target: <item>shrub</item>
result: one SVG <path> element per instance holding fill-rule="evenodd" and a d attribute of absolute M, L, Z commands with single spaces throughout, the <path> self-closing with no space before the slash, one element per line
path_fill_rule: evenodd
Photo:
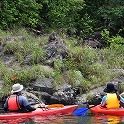
<path fill-rule="evenodd" d="M 1 21 L 0 22 L 0 28 L 2 29 L 13 28 L 13 26 L 21 25 L 22 27 L 22 25 L 35 27 L 38 22 L 40 17 L 39 16 L 39 11 L 41 8 L 42 7 L 40 3 L 39 5 L 36 0 L 18 0 L 14 1 L 10 0 L 2 0 L 1 3 L 1 8 L 2 8 L 0 12 Z"/>

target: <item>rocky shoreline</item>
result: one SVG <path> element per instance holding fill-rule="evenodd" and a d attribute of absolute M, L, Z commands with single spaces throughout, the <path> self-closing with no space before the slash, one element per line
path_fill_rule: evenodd
<path fill-rule="evenodd" d="M 32 81 L 28 87 L 25 87 L 23 94 L 27 97 L 30 103 L 31 104 L 35 104 L 40 102 L 41 101 L 42 101 L 46 104 L 50 104 L 59 103 L 66 105 L 78 104 L 81 105 L 85 102 L 88 101 L 88 104 L 99 104 L 104 93 L 103 92 L 103 88 L 105 87 L 98 86 L 93 89 L 94 90 L 90 89 L 90 91 L 86 92 L 83 93 L 80 89 L 80 87 L 74 87 L 69 84 L 65 82 L 64 84 L 58 85 L 54 87 L 53 88 L 52 82 L 53 84 L 54 79 L 50 78 L 39 78 L 38 80 Z M 48 42 L 49 40 L 49 44 L 48 44 L 43 48 L 45 49 L 47 53 L 46 60 L 47 66 L 43 66 L 45 67 L 43 68 L 49 72 L 52 70 L 51 66 L 53 66 L 55 58 L 56 59 L 63 60 L 68 53 L 68 50 L 65 44 L 64 40 L 58 38 L 56 34 L 54 33 L 52 33 L 49 37 Z M 4 47 L 6 46 L 7 42 L 14 42 L 17 40 L 24 40 L 25 38 L 21 36 L 17 37 L 5 38 L 3 38 L 4 42 L 0 47 L 0 56 L 3 61 L 4 61 L 5 65 L 9 66 L 13 65 L 14 60 L 14 56 L 10 55 L 4 55 L 3 50 L 4 52 Z M 110 82 L 113 82 L 114 83 L 119 91 L 119 93 L 122 93 L 123 92 L 122 85 L 124 85 L 124 75 L 117 77 Z M 25 63 L 25 68 L 30 68 L 29 64 L 30 58 L 31 56 L 29 55 L 25 57 L 24 65 Z M 0 100 L 1 105 L 0 106 L 2 107 L 4 102 L 7 96 L 3 96 Z M 122 73 L 123 74 L 124 74 L 124 70 L 122 69 L 115 69 L 112 71 L 117 71 Z M 3 80 L 0 80 L 0 88 L 2 88 L 2 86 Z M 88 100 L 88 95 L 89 93 L 92 97 L 89 99 Z M 18 63 L 15 64 L 18 65 Z"/>

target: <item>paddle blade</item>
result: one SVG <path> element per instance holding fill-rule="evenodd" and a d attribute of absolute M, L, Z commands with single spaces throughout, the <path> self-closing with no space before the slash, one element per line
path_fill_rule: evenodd
<path fill-rule="evenodd" d="M 73 113 L 74 115 L 79 116 L 86 114 L 84 113 L 89 109 L 87 108 L 80 108 L 76 109 Z"/>
<path fill-rule="evenodd" d="M 45 107 L 48 108 L 57 108 L 61 107 L 61 108 L 65 106 L 62 104 L 52 104 Z"/>

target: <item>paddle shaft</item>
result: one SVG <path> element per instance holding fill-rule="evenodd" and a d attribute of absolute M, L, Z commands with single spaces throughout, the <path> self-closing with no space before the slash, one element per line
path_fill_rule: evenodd
<path fill-rule="evenodd" d="M 90 107 L 87 108 L 89 109 L 94 107 L 98 105 L 94 105 Z"/>

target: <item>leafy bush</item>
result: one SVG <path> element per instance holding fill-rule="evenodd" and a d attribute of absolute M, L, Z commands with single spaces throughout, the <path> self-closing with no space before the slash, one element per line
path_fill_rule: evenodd
<path fill-rule="evenodd" d="M 112 34 L 115 34 L 116 31 L 116 35 L 118 33 L 122 36 L 124 36 L 123 33 L 123 27 L 124 11 L 124 6 L 123 8 L 124 4 L 124 1 L 120 0 L 107 0 L 109 1 L 105 1 L 105 3 L 100 7 L 99 7 L 98 11 L 98 15 L 104 19 L 106 21 L 108 21 L 107 24 L 108 22 L 107 26 L 110 31 L 110 29 L 114 31 L 110 33 Z"/>
<path fill-rule="evenodd" d="M 1 21 L 0 22 L 0 28 L 6 29 L 7 28 L 19 25 L 34 26 L 36 26 L 36 23 L 37 25 L 40 17 L 39 16 L 39 11 L 41 8 L 42 7 L 40 3 L 39 5 L 36 0 L 15 0 L 17 1 L 9 0 L 2 0 L 1 3 L 1 8 L 2 8 L 0 12 Z"/>
<path fill-rule="evenodd" d="M 81 82 L 83 77 L 80 71 L 76 70 L 69 70 L 67 73 L 68 80 L 71 85 L 72 83 L 72 86 L 80 86 Z"/>
<path fill-rule="evenodd" d="M 109 41 L 111 46 L 118 45 L 122 45 L 123 47 L 124 43 L 124 38 L 120 36 L 116 36 L 112 37 Z"/>
<path fill-rule="evenodd" d="M 75 21 L 78 17 L 79 18 L 78 12 L 81 10 L 82 10 L 84 3 L 84 1 L 82 0 L 69 0 L 67 1 L 63 0 L 57 1 L 59 0 L 54 0 L 54 2 L 52 2 L 52 1 L 47 4 L 49 5 L 48 8 L 49 9 L 48 16 L 49 21 L 50 19 L 51 25 L 51 26 L 56 27 L 66 27 L 64 28 L 70 27 L 74 27 L 75 23 Z"/>
<path fill-rule="evenodd" d="M 107 29 L 104 29 L 102 32 L 102 38 L 108 47 L 110 44 L 109 39 L 110 41 L 110 35 L 109 37 L 110 33 Z"/>

